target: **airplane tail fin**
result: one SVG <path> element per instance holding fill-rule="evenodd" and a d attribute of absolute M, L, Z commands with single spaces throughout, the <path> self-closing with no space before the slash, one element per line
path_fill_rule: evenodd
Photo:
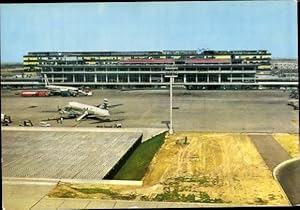
<path fill-rule="evenodd" d="M 100 105 L 100 108 L 108 110 L 108 99 L 105 98 L 104 101 L 104 103 Z"/>
<path fill-rule="evenodd" d="M 108 110 L 108 99 L 105 98 L 104 101 L 103 106 L 104 104 L 104 109 Z"/>
<path fill-rule="evenodd" d="M 44 78 L 45 84 L 46 87 L 50 85 L 50 83 L 49 82 L 46 74 L 44 74 Z"/>

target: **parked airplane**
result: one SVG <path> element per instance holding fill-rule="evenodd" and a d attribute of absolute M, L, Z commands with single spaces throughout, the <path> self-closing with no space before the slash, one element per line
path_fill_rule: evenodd
<path fill-rule="evenodd" d="M 77 116 L 76 121 L 79 121 L 88 116 L 92 116 L 98 118 L 105 118 L 110 116 L 109 111 L 106 109 L 101 108 L 94 106 L 89 105 L 76 102 L 69 102 L 68 105 L 61 110 L 60 109 L 60 113 L 62 116 L 67 115 L 67 118 L 72 118 Z"/>
<path fill-rule="evenodd" d="M 69 102 L 67 106 L 62 109 L 59 110 L 62 117 L 65 118 L 70 118 L 77 117 L 75 121 L 79 121 L 86 117 L 92 117 L 106 121 L 113 121 L 109 119 L 110 115 L 108 108 L 118 106 L 123 104 L 118 104 L 110 106 L 108 104 L 108 100 L 104 98 L 104 103 L 96 106 L 89 105 L 76 102 Z M 114 121 L 118 121 L 119 120 L 114 120 Z"/>
<path fill-rule="evenodd" d="M 69 92 L 72 96 L 76 96 L 80 94 L 80 93 L 87 96 L 88 95 L 92 95 L 92 93 L 91 91 L 87 92 L 80 89 L 76 87 L 64 86 L 51 85 L 48 79 L 46 74 L 44 74 L 45 87 L 50 90 L 51 93 L 53 94 L 58 93 L 60 94 L 64 92 Z"/>

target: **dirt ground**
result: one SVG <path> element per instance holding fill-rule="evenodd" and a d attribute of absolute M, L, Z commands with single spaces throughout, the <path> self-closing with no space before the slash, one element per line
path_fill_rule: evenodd
<path fill-rule="evenodd" d="M 299 157 L 299 135 L 297 134 L 290 134 L 281 133 L 273 135 L 274 139 L 276 139 L 277 142 L 292 156 L 290 157 L 296 158 L 294 157 Z"/>
<path fill-rule="evenodd" d="M 273 178 L 272 173 L 266 165 L 248 136 L 243 134 L 213 133 L 187 132 L 179 132 L 166 138 L 165 142 L 153 159 L 143 180 L 145 184 L 141 187 L 115 186 L 78 185 L 62 184 L 58 185 L 49 195 L 58 197 L 70 193 L 78 197 L 87 198 L 114 199 L 148 200 L 163 201 L 179 201 L 192 202 L 215 203 L 250 204 L 264 204 L 275 205 L 279 204 L 284 205 L 289 203 Z M 85 193 L 87 189 L 93 189 L 93 193 Z M 114 192 L 103 192 L 103 188 Z"/>

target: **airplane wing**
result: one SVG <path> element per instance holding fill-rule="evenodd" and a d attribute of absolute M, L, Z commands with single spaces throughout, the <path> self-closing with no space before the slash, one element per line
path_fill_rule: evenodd
<path fill-rule="evenodd" d="M 108 108 L 112 108 L 124 105 L 122 104 L 115 104 L 113 105 L 108 105 Z"/>
<path fill-rule="evenodd" d="M 126 120 L 124 118 L 116 119 L 104 119 L 96 118 L 94 119 L 98 121 L 92 122 L 89 124 L 96 124 L 108 122 L 120 122 Z"/>
<path fill-rule="evenodd" d="M 88 115 L 88 112 L 86 111 L 75 120 L 78 121 L 79 121 Z"/>
<path fill-rule="evenodd" d="M 122 104 L 118 104 L 108 105 L 102 104 L 98 104 L 93 106 L 99 107 L 103 109 L 105 109 L 105 107 L 108 108 L 112 108 L 124 105 Z"/>

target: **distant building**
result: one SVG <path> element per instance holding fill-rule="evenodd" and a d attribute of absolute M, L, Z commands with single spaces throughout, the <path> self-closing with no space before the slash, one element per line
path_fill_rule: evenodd
<path fill-rule="evenodd" d="M 295 72 L 298 72 L 298 60 L 294 59 L 274 59 L 271 61 L 272 69 L 285 70 L 291 70 Z"/>
<path fill-rule="evenodd" d="M 126 86 L 166 86 L 170 80 L 164 76 L 169 73 L 166 67 L 171 65 L 177 67 L 176 73 L 175 84 L 184 86 L 190 89 L 234 89 L 258 87 L 260 78 L 263 78 L 264 84 L 273 85 L 273 82 L 278 82 L 271 74 L 271 54 L 266 50 L 247 50 L 225 51 L 206 50 L 202 51 L 190 50 L 167 50 L 163 51 L 145 51 L 111 52 L 30 52 L 24 56 L 24 73 L 41 75 L 46 74 L 51 82 L 55 84 L 99 86 L 119 87 Z M 285 80 L 282 84 L 290 85 L 295 85 L 295 81 L 289 81 Z"/>
<path fill-rule="evenodd" d="M 282 78 L 298 78 L 298 60 L 288 59 L 275 59 L 271 61 L 272 67 L 271 74 L 280 76 Z"/>
<path fill-rule="evenodd" d="M 220 51 L 206 50 L 201 52 L 194 50 L 167 50 L 163 51 L 140 51 L 118 52 L 30 52 L 24 56 L 24 71 L 37 71 L 41 68 L 37 66 L 46 65 L 88 65 L 93 66 L 119 64 L 169 64 L 174 62 L 178 64 L 202 64 L 200 63 L 209 64 L 221 63 L 242 64 L 258 64 L 258 73 L 269 74 L 271 69 L 271 54 L 265 50 L 226 51 Z"/>

